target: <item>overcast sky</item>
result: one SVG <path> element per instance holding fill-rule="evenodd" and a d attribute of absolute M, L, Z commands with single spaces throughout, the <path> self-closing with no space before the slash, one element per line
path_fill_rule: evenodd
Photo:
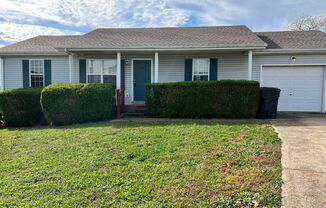
<path fill-rule="evenodd" d="M 289 21 L 299 16 L 306 15 L 326 15 L 326 0 L 0 0 L 0 46 L 7 45 L 22 40 L 39 35 L 47 35 L 82 34 L 90 31 L 95 28 L 104 27 L 151 27 L 184 26 L 246 25 L 254 31 L 268 31 L 285 30 Z"/>

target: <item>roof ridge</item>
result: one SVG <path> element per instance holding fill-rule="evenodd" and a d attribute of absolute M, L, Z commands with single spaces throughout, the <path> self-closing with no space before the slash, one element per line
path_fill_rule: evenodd
<path fill-rule="evenodd" d="M 124 30 L 129 29 L 192 29 L 199 28 L 197 29 L 204 28 L 213 28 L 230 27 L 245 27 L 249 28 L 245 25 L 224 25 L 222 26 L 186 26 L 180 27 L 176 26 L 168 27 L 119 27 L 97 28 L 89 32 L 91 32 L 97 30 L 104 30 L 109 29 L 116 30 L 120 29 Z"/>
<path fill-rule="evenodd" d="M 254 32 L 255 34 L 262 33 L 278 33 L 293 32 L 320 32 L 324 33 L 323 31 L 319 30 L 302 30 L 304 31 L 296 30 L 283 30 L 281 31 L 266 31 L 258 32 Z"/>

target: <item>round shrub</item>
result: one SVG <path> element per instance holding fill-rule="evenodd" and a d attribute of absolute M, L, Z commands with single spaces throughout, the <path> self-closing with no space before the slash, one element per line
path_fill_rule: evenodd
<path fill-rule="evenodd" d="M 41 107 L 40 102 L 40 95 L 43 88 L 21 88 L 23 89 L 7 90 L 0 93 L 0 115 L 2 115 L 2 120 L 6 126 L 28 126 L 40 124 L 42 120 L 43 116 Z"/>
<path fill-rule="evenodd" d="M 146 115 L 154 117 L 168 117 L 191 118 L 252 118 L 256 117 L 259 104 L 260 88 L 259 83 L 255 81 L 239 80 L 222 80 L 218 81 L 198 81 L 188 82 L 168 83 L 146 84 Z"/>
<path fill-rule="evenodd" d="M 114 92 L 115 90 L 111 84 L 53 84 L 44 88 L 41 95 L 41 104 L 45 117 L 49 124 L 54 125 L 64 125 L 77 123 L 107 120 L 112 118 L 115 105 Z"/>

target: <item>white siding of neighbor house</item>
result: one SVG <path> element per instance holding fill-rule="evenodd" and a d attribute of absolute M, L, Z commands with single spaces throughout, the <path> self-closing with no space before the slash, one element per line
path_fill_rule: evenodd
<path fill-rule="evenodd" d="M 184 81 L 184 67 L 185 59 L 192 58 L 218 58 L 218 79 L 247 79 L 248 56 L 244 54 L 213 54 L 215 53 L 187 54 L 172 53 L 170 54 L 159 54 L 159 82 L 173 82 Z M 45 56 L 35 57 L 4 57 L 5 89 L 11 89 L 20 88 L 23 86 L 22 73 L 22 60 L 27 59 L 48 59 L 52 60 L 52 83 L 69 83 L 69 60 L 68 56 Z M 296 54 L 292 54 L 290 55 L 253 55 L 253 79 L 259 81 L 260 81 L 260 69 L 262 64 L 291 64 L 291 56 Z M 127 54 L 121 53 L 122 59 L 129 61 L 129 65 L 125 65 L 125 75 L 126 103 L 130 103 L 132 95 L 132 77 L 131 62 L 133 58 L 151 58 L 154 62 L 154 53 L 140 54 Z M 74 56 L 73 79 L 73 83 L 79 83 L 79 60 L 82 59 L 94 58 L 109 59 L 116 59 L 116 54 L 111 55 L 86 55 L 82 57 Z M 296 55 L 297 59 L 296 64 L 326 64 L 326 55 Z"/>

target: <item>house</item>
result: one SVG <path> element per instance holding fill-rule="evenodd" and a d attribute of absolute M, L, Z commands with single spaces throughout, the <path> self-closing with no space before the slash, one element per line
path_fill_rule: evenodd
<path fill-rule="evenodd" d="M 244 79 L 260 81 L 261 86 L 277 87 L 282 89 L 279 105 L 279 111 L 326 112 L 326 34 L 319 31 L 252 32 L 247 26 L 222 26 L 218 27 L 159 28 L 97 29 L 81 36 L 39 36 L 4 47 L 0 49 L 0 82 L 1 90 L 5 90 L 26 87 L 34 87 L 47 85 L 51 83 L 113 83 L 117 89 L 124 89 L 125 104 L 131 104 L 144 101 L 144 83 L 153 82 L 175 82 L 189 80 Z"/>

